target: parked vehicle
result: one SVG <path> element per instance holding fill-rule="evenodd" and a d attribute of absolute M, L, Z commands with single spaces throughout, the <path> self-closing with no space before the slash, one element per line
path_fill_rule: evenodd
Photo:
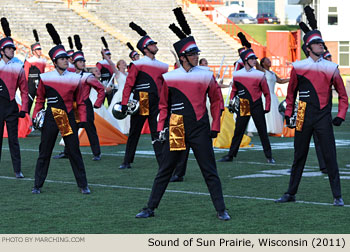
<path fill-rule="evenodd" d="M 258 19 L 254 18 L 246 13 L 231 13 L 228 17 L 229 20 L 236 24 L 257 24 L 257 20 Z"/>
<path fill-rule="evenodd" d="M 256 18 L 259 25 L 260 24 L 280 24 L 280 19 L 274 15 L 272 14 L 258 14 Z"/>

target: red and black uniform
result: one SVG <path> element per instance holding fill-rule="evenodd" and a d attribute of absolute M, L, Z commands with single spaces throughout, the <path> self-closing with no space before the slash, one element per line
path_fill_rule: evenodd
<path fill-rule="evenodd" d="M 217 88 L 217 84 L 213 76 L 212 72 L 203 70 L 197 67 L 193 67 L 188 73 L 181 67 L 164 75 L 163 74 L 164 82 L 159 105 L 160 110 L 158 126 L 158 131 L 162 130 L 166 127 L 170 127 L 167 135 L 167 139 L 163 145 L 162 151 L 162 159 L 158 173 L 155 179 L 150 197 L 148 203 L 148 207 L 152 209 L 157 208 L 164 193 L 174 170 L 184 156 L 183 153 L 191 147 L 193 151 L 209 190 L 214 206 L 217 211 L 224 211 L 225 207 L 220 179 L 217 173 L 217 171 L 211 137 L 211 131 L 220 132 L 220 121 L 222 101 L 222 95 Z M 179 150 L 174 150 L 173 132 L 178 137 L 184 137 L 184 146 Z M 211 113 L 213 118 L 211 130 L 210 128 L 206 105 L 207 94 L 209 96 L 211 107 Z M 172 127 L 184 129 L 184 135 L 177 134 L 178 130 L 173 131 Z M 177 121 L 172 118 L 181 118 L 181 122 Z"/>
<path fill-rule="evenodd" d="M 104 59 L 96 63 L 96 67 L 100 70 L 101 74 L 101 83 L 105 86 L 107 86 L 109 82 L 113 75 L 113 71 L 107 60 Z M 106 94 L 107 101 L 109 106 L 111 102 L 113 97 L 117 90 L 114 89 L 114 85 L 112 91 L 112 92 L 108 94 Z M 112 80 L 112 83 L 114 83 L 114 80 Z"/>
<path fill-rule="evenodd" d="M 50 159 L 57 137 L 59 130 L 68 150 L 68 157 L 70 161 L 77 184 L 81 188 L 87 187 L 87 182 L 85 169 L 81 153 L 79 147 L 78 135 L 73 106 L 74 100 L 77 104 L 77 108 L 80 122 L 86 122 L 86 106 L 83 99 L 83 88 L 80 82 L 81 76 L 66 70 L 60 75 L 56 70 L 46 73 L 40 75 L 40 80 L 37 92 L 37 96 L 35 108 L 33 114 L 33 118 L 43 107 L 47 98 L 47 105 L 44 123 L 42 128 L 41 141 L 39 149 L 39 155 L 36 166 L 35 175 L 35 188 L 42 188 L 47 175 Z"/>
<path fill-rule="evenodd" d="M 264 73 L 253 68 L 248 71 L 244 67 L 242 69 L 233 73 L 233 84 L 230 96 L 230 100 L 237 95 L 240 100 L 240 110 L 237 114 L 234 136 L 233 137 L 228 156 L 231 157 L 236 157 L 242 139 L 251 115 L 252 116 L 260 137 L 266 159 L 271 159 L 272 156 L 270 143 L 268 137 L 264 113 L 269 112 L 271 103 L 270 94 L 266 79 Z M 261 97 L 262 93 L 263 93 L 266 99 L 266 104 L 264 109 Z"/>
<path fill-rule="evenodd" d="M 237 60 L 234 64 L 234 71 L 237 71 L 242 69 L 243 67 L 244 69 L 244 64 L 241 58 Z"/>
<path fill-rule="evenodd" d="M 33 56 L 25 61 L 24 65 L 24 69 L 26 74 L 26 78 L 28 82 L 28 94 L 29 98 L 28 107 L 28 112 L 30 113 L 33 102 L 36 95 L 36 91 L 39 83 L 40 78 L 40 74 L 45 72 L 46 63 L 46 59 L 44 58 L 40 58 Z"/>
<path fill-rule="evenodd" d="M 131 116 L 130 131 L 125 151 L 124 164 L 129 164 L 133 162 L 141 131 L 145 121 L 147 118 L 150 128 L 152 141 L 158 138 L 157 129 L 157 118 L 159 111 L 158 105 L 159 103 L 159 96 L 163 83 L 163 79 L 162 75 L 168 71 L 168 65 L 155 59 L 152 59 L 145 55 L 142 59 L 132 62 L 128 72 L 128 76 L 124 87 L 123 94 L 122 105 L 127 105 L 131 92 L 134 92 L 134 99 L 139 100 L 140 106 L 138 114 Z M 159 142 L 155 142 L 153 146 L 158 163 L 160 163 L 161 149 L 161 145 Z"/>
<path fill-rule="evenodd" d="M 100 156 L 101 152 L 99 140 L 94 122 L 94 107 L 99 109 L 102 105 L 105 97 L 104 86 L 90 73 L 82 72 L 78 74 L 81 76 L 81 83 L 83 91 L 83 100 L 86 106 L 87 120 L 84 126 L 89 140 L 91 149 L 94 156 Z M 91 88 L 93 88 L 98 92 L 97 98 L 93 106 L 89 97 L 90 95 Z M 65 145 L 64 153 L 68 156 L 68 151 Z"/>
<path fill-rule="evenodd" d="M 348 97 L 343 82 L 336 64 L 320 58 L 315 62 L 310 56 L 308 59 L 293 63 L 286 101 L 287 105 L 285 115 L 291 118 L 297 93 L 299 92 L 298 114 L 294 142 L 294 158 L 288 191 L 289 195 L 296 195 L 308 153 L 310 140 L 313 133 L 316 134 L 325 161 L 331 187 L 334 198 L 341 198 L 341 193 L 339 173 L 336 157 L 336 152 L 335 141 L 332 124 L 331 107 L 332 109 L 332 85 L 339 94 L 338 117 L 344 120 L 348 107 Z"/>
<path fill-rule="evenodd" d="M 8 139 L 12 162 L 15 173 L 21 172 L 21 163 L 20 148 L 18 140 L 18 124 L 19 110 L 15 98 L 17 88 L 19 88 L 21 92 L 22 107 L 22 111 L 28 112 L 28 85 L 25 77 L 25 73 L 22 65 L 18 63 L 15 63 L 11 60 L 6 63 L 3 59 L 0 62 L 0 132 L 0 160 L 1 158 L 2 143 L 3 137 L 4 123 L 6 122 L 7 129 L 8 135 Z"/>

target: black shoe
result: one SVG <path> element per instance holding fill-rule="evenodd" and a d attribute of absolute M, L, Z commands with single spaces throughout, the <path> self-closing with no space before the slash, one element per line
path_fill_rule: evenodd
<path fill-rule="evenodd" d="M 101 154 L 95 156 L 91 159 L 94 161 L 100 161 L 101 159 Z"/>
<path fill-rule="evenodd" d="M 68 156 L 63 152 L 62 152 L 57 155 L 52 158 L 54 159 L 59 159 L 64 158 L 68 158 Z"/>
<path fill-rule="evenodd" d="M 287 193 L 285 194 L 280 198 L 274 201 L 276 203 L 282 203 L 291 202 L 295 202 L 296 200 L 296 199 L 295 195 L 291 195 Z"/>
<path fill-rule="evenodd" d="M 88 187 L 87 185 L 86 187 L 82 188 L 80 188 L 81 193 L 84 194 L 90 194 L 91 192 L 89 188 Z"/>
<path fill-rule="evenodd" d="M 339 198 L 335 198 L 334 201 L 333 206 L 344 206 L 344 202 L 342 198 L 340 196 Z"/>
<path fill-rule="evenodd" d="M 24 178 L 24 176 L 22 172 L 15 172 L 15 177 L 18 178 Z"/>
<path fill-rule="evenodd" d="M 271 163 L 274 164 L 275 162 L 276 161 L 272 158 L 268 158 L 267 161 L 267 163 Z"/>
<path fill-rule="evenodd" d="M 231 218 L 226 210 L 224 211 L 217 212 L 217 218 L 220 220 L 227 221 L 231 219 Z"/>
<path fill-rule="evenodd" d="M 132 166 L 128 163 L 122 163 L 119 168 L 120 169 L 128 169 L 126 168 L 130 169 L 131 167 Z"/>
<path fill-rule="evenodd" d="M 328 174 L 328 172 L 326 168 L 322 169 L 320 169 L 321 173 L 326 174 Z"/>
<path fill-rule="evenodd" d="M 34 187 L 33 186 L 32 193 L 33 194 L 40 194 L 41 193 L 40 188 Z"/>
<path fill-rule="evenodd" d="M 222 157 L 222 158 L 217 161 L 218 162 L 232 162 L 233 161 L 233 157 L 229 156 L 230 155 L 226 155 Z"/>
<path fill-rule="evenodd" d="M 154 217 L 154 211 L 152 209 L 148 208 L 145 208 L 134 217 L 139 218 L 145 218 Z"/>
<path fill-rule="evenodd" d="M 182 182 L 184 180 L 182 176 L 178 177 L 180 176 L 175 175 L 171 177 L 170 182 Z"/>

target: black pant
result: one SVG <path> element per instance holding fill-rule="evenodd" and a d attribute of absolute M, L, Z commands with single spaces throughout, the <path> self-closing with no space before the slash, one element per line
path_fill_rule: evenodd
<path fill-rule="evenodd" d="M 319 141 L 319 145 L 325 161 L 332 193 L 334 198 L 341 197 L 341 192 L 339 172 L 336 156 L 336 152 L 335 141 L 332 124 L 332 119 L 330 110 L 327 106 L 324 110 L 315 109 L 312 105 L 306 106 L 305 118 L 302 131 L 295 131 L 294 146 L 294 158 L 289 185 L 287 193 L 294 195 L 297 193 L 298 187 L 300 182 L 307 157 L 309 149 L 309 144 L 313 133 L 315 133 Z"/>
<path fill-rule="evenodd" d="M 260 99 L 250 108 L 250 112 L 256 127 L 263 147 L 264 153 L 266 158 L 272 158 L 271 146 L 268 137 L 266 124 L 265 117 L 261 101 Z M 240 116 L 238 113 L 236 120 L 235 129 L 230 148 L 228 156 L 232 157 L 236 157 L 243 137 L 249 121 L 250 116 Z"/>
<path fill-rule="evenodd" d="M 21 161 L 20 148 L 18 138 L 18 106 L 15 100 L 11 101 L 11 102 L 1 97 L 0 98 L 0 108 L 1 106 L 0 113 L 0 161 L 1 159 L 1 154 L 3 137 L 4 125 L 4 121 L 6 124 L 8 135 L 8 140 L 9 146 L 14 172 L 21 172 Z"/>
<path fill-rule="evenodd" d="M 108 94 L 106 94 L 106 97 L 108 104 L 109 107 L 111 104 L 111 102 L 115 93 L 116 93 L 118 89 L 112 89 L 110 93 Z"/>
<path fill-rule="evenodd" d="M 186 172 L 187 167 L 187 163 L 190 150 L 190 148 L 187 148 L 186 151 L 183 151 L 182 156 L 178 162 L 176 168 L 173 173 L 173 176 L 184 177 Z"/>
<path fill-rule="evenodd" d="M 313 136 L 315 148 L 316 153 L 319 165 L 320 170 L 323 171 L 321 170 L 326 170 L 326 165 L 322 152 L 321 147 L 320 147 L 318 138 L 316 133 L 314 131 Z"/>
<path fill-rule="evenodd" d="M 147 118 L 150 128 L 152 141 L 158 139 L 157 126 L 157 117 L 159 113 L 158 104 L 158 99 L 155 97 L 150 95 L 149 100 L 149 116 L 143 116 L 138 114 L 131 116 L 130 125 L 130 129 L 125 152 L 124 161 L 125 165 L 127 162 L 128 164 L 133 163 L 134 158 L 137 146 L 143 126 Z M 160 164 L 160 160 L 162 149 L 160 142 L 155 142 L 153 145 L 154 150 L 158 164 Z"/>
<path fill-rule="evenodd" d="M 207 116 L 198 122 L 193 122 L 189 130 L 185 125 L 185 136 L 187 149 L 192 148 L 195 156 L 210 193 L 210 195 L 216 211 L 221 211 L 225 210 L 225 206 L 220 179 L 217 172 L 214 153 L 210 136 L 210 130 L 208 118 Z M 170 151 L 169 146 L 169 139 L 163 145 L 162 149 L 163 153 L 159 170 L 154 181 L 151 194 L 148 203 L 148 207 L 153 209 L 157 208 L 164 193 L 175 168 L 184 156 L 184 153 L 189 150 L 179 151 Z"/>
<path fill-rule="evenodd" d="M 90 144 L 91 149 L 94 156 L 99 156 L 101 153 L 99 140 L 94 122 L 94 112 L 92 104 L 90 99 L 88 99 L 84 101 L 86 105 L 87 117 L 87 122 L 86 122 L 84 127 L 86 131 Z M 65 145 L 64 152 L 67 156 L 68 155 L 68 151 L 66 146 Z"/>
<path fill-rule="evenodd" d="M 55 121 L 52 114 L 50 105 L 46 110 L 45 118 L 44 123 L 42 130 L 41 137 L 41 142 L 39 148 L 39 155 L 36 166 L 35 175 L 35 181 L 34 186 L 40 189 L 43 185 L 47 176 L 50 160 L 52 153 L 57 137 L 59 130 Z M 68 152 L 68 156 L 78 187 L 83 188 L 87 186 L 87 181 L 85 169 L 81 153 L 79 147 L 79 143 L 76 124 L 74 116 L 74 111 L 72 110 L 68 115 L 70 125 L 73 131 L 73 134 L 63 137 L 64 142 Z"/>

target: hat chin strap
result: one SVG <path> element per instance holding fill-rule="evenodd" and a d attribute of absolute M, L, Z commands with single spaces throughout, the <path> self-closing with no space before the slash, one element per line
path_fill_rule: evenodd
<path fill-rule="evenodd" d="M 187 55 L 185 53 L 184 56 L 191 68 L 195 67 L 190 63 L 190 61 L 188 59 Z"/>
<path fill-rule="evenodd" d="M 318 54 L 320 53 L 316 53 L 312 50 L 311 45 L 308 45 L 308 47 L 313 54 L 318 57 L 322 57 L 321 56 L 323 53 Z"/>
<path fill-rule="evenodd" d="M 248 58 L 245 62 L 247 63 L 250 68 L 252 68 L 254 67 L 250 65 L 248 61 Z"/>

